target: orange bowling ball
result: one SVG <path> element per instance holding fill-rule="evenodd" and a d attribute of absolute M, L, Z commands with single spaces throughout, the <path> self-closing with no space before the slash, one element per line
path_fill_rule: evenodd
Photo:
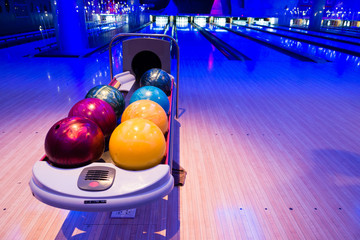
<path fill-rule="evenodd" d="M 137 118 L 141 118 L 149 120 L 156 124 L 161 130 L 164 135 L 168 130 L 168 120 L 167 115 L 162 107 L 157 103 L 153 101 L 149 100 L 139 100 L 134 102 L 127 107 L 123 113 L 122 117 L 121 122 L 123 122 L 130 119 Z"/>
<path fill-rule="evenodd" d="M 110 138 L 109 145 L 109 149 L 110 155 L 114 163 L 121 168 L 129 170 L 144 170 L 158 165 L 162 160 L 166 153 L 166 143 L 164 135 L 158 126 L 147 119 L 135 118 L 123 122 L 114 130 Z"/>

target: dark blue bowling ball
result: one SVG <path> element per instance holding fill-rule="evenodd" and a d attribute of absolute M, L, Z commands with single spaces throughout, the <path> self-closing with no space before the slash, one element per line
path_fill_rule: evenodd
<path fill-rule="evenodd" d="M 169 74 L 162 70 L 157 68 L 153 68 L 145 72 L 140 79 L 140 87 L 147 86 L 154 86 L 160 88 L 168 97 L 171 93 L 171 79 L 169 75 Z"/>
<path fill-rule="evenodd" d="M 125 108 L 125 100 L 122 93 L 117 89 L 111 86 L 107 85 L 99 85 L 94 87 L 93 87 L 87 94 L 85 98 L 97 98 L 105 101 L 111 105 L 114 110 L 117 117 L 117 118 L 121 118 L 120 117 L 123 112 Z"/>
<path fill-rule="evenodd" d="M 169 100 L 166 94 L 160 89 L 156 87 L 152 86 L 146 86 L 138 89 L 134 92 L 130 99 L 130 104 L 136 101 L 141 100 L 150 100 L 155 102 L 159 104 L 164 110 L 167 114 L 169 111 L 170 105 Z"/>

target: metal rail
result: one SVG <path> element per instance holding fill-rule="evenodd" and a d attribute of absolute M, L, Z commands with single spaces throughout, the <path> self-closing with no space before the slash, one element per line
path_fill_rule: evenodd
<path fill-rule="evenodd" d="M 147 37 L 162 38 L 166 38 L 173 42 L 175 44 L 177 51 L 177 66 L 176 85 L 176 118 L 178 118 L 178 110 L 179 90 L 179 75 L 180 57 L 180 53 L 179 46 L 175 39 L 167 35 L 163 34 L 155 34 L 135 33 L 121 33 L 113 37 L 109 45 L 109 55 L 110 69 L 110 73 L 111 81 L 114 77 L 113 72 L 112 51 L 112 47 L 113 43 L 121 38 L 128 37 Z"/>

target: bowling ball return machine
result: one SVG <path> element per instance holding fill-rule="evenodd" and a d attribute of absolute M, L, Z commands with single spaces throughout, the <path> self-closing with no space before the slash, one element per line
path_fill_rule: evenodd
<path fill-rule="evenodd" d="M 174 134 L 174 119 L 178 117 L 178 95 L 179 73 L 179 46 L 173 37 L 161 34 L 122 33 L 115 36 L 109 44 L 110 76 L 111 80 L 109 84 L 124 92 L 127 102 L 132 93 L 138 87 L 136 81 L 130 77 L 129 73 L 140 74 L 150 65 L 135 68 L 137 62 L 142 61 L 138 57 L 144 55 L 156 55 L 161 65 L 165 71 L 170 72 L 170 43 L 177 48 L 177 65 L 176 82 L 172 76 L 172 89 L 170 97 L 169 130 L 166 136 L 167 151 L 165 160 L 161 164 L 149 169 L 137 171 L 132 171 L 121 169 L 113 164 L 109 152 L 105 151 L 100 160 L 82 167 L 68 169 L 55 167 L 48 162 L 46 155 L 34 164 L 32 171 L 32 177 L 29 184 L 34 197 L 46 204 L 54 207 L 71 210 L 95 212 L 108 211 L 117 211 L 135 208 L 164 197 L 171 192 L 174 186 L 174 179 L 172 175 Z M 123 73 L 113 76 L 113 61 L 112 52 L 114 44 L 125 39 L 123 46 Z"/>

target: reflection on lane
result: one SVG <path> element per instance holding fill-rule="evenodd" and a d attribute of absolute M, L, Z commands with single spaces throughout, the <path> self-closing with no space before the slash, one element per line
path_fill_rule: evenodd
<path fill-rule="evenodd" d="M 332 28 L 327 27 L 323 27 L 322 26 L 321 31 L 329 33 L 342 34 L 344 36 L 360 38 L 359 37 L 360 30 L 355 29 L 351 29 L 335 27 L 330 27 Z"/>
<path fill-rule="evenodd" d="M 241 27 L 241 26 L 230 25 L 231 28 L 242 33 L 261 40 L 269 42 L 273 44 L 287 48 L 290 50 L 293 50 L 299 53 L 305 53 L 310 54 L 317 57 L 322 57 L 328 61 L 337 62 L 349 63 L 355 66 L 360 67 L 360 58 L 358 57 L 339 52 L 325 48 L 316 46 L 287 38 L 259 32 L 259 31 Z"/>
<path fill-rule="evenodd" d="M 158 34 L 162 34 L 167 23 L 163 22 L 155 22 L 151 24 L 143 29 L 137 32 L 142 33 L 147 33 Z"/>
<path fill-rule="evenodd" d="M 280 29 L 269 28 L 257 25 L 251 25 L 253 26 L 248 26 L 253 29 L 258 29 L 261 31 L 263 31 L 276 34 L 285 35 L 294 38 L 302 39 L 322 44 L 325 44 L 330 46 L 347 50 L 355 51 L 360 53 L 360 47 L 345 43 L 336 41 L 336 40 L 325 39 L 314 36 L 300 34 L 295 32 L 284 31 Z"/>
<path fill-rule="evenodd" d="M 278 26 L 267 26 L 269 30 L 272 29 L 276 29 L 280 30 L 289 31 L 305 34 L 310 34 L 315 36 L 324 37 L 341 40 L 347 41 L 355 43 L 359 43 L 359 40 L 357 40 L 351 37 L 349 37 L 342 35 L 337 35 L 329 34 L 325 32 L 321 32 L 311 31 L 306 29 L 302 29 L 290 27 Z"/>
<path fill-rule="evenodd" d="M 292 57 L 287 55 L 283 52 L 281 52 L 268 47 L 258 42 L 256 42 L 248 38 L 240 36 L 229 31 L 223 28 L 221 28 L 211 24 L 208 24 L 205 29 L 207 30 L 244 54 L 253 60 L 262 61 L 287 61 Z M 220 22 L 213 21 L 220 26 L 228 27 L 225 22 Z"/>
<path fill-rule="evenodd" d="M 227 60 L 227 58 L 214 46 L 194 27 L 188 22 L 185 18 L 183 21 L 177 21 L 176 26 L 178 39 L 178 43 L 180 47 L 181 54 L 180 55 L 181 58 L 186 58 L 194 60 L 195 59 L 207 60 L 210 67 L 215 60 L 218 61 Z"/>

